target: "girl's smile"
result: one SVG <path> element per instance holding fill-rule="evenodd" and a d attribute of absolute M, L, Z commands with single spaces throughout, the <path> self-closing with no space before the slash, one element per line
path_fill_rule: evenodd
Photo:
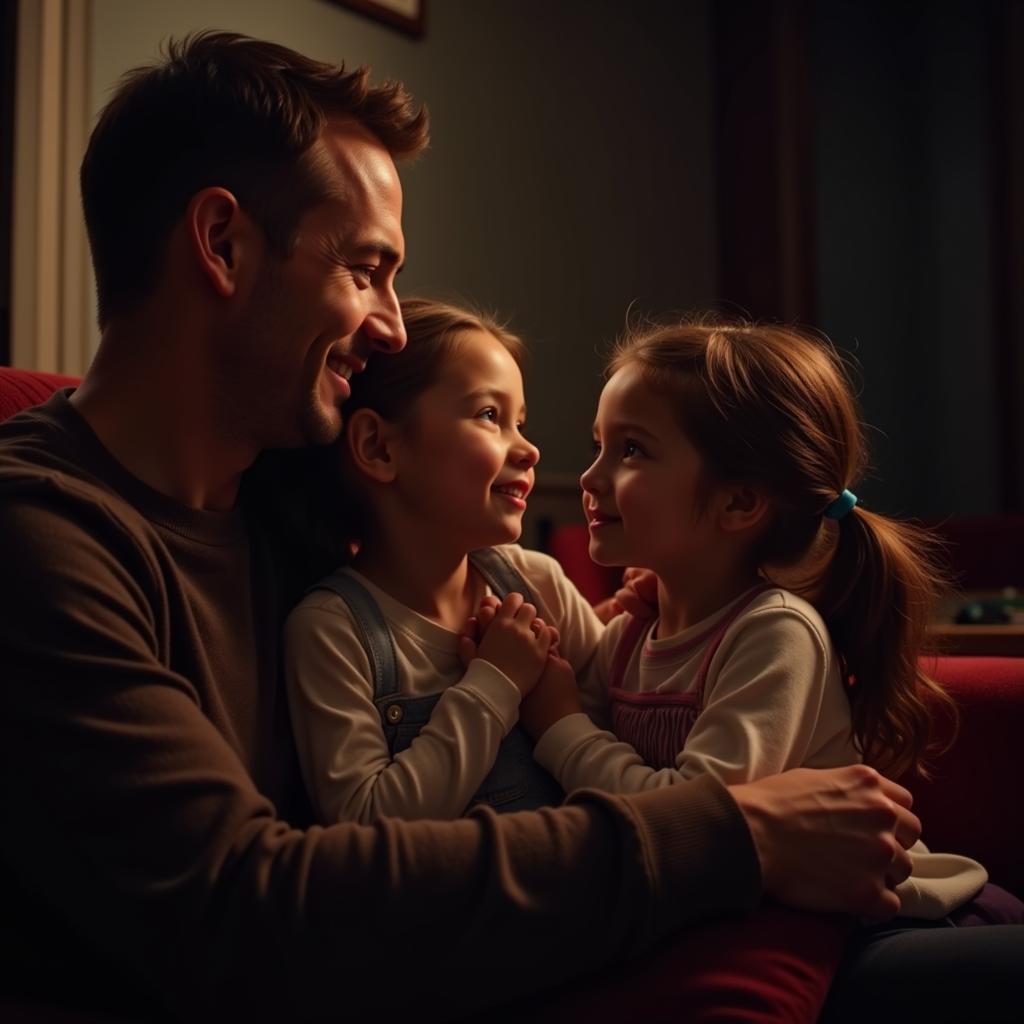
<path fill-rule="evenodd" d="M 523 479 L 507 483 L 493 485 L 492 490 L 508 499 L 515 507 L 525 511 L 527 497 L 532 489 L 533 479 Z"/>
<path fill-rule="evenodd" d="M 586 513 L 590 530 L 592 531 L 608 525 L 621 522 L 621 517 L 609 515 L 595 508 L 586 508 Z"/>
<path fill-rule="evenodd" d="M 590 531 L 590 555 L 598 564 L 649 568 L 660 574 L 669 574 L 702 558 L 712 540 L 710 524 L 702 512 L 702 461 L 697 450 L 680 428 L 668 398 L 650 385 L 635 366 L 626 365 L 613 375 L 602 392 L 594 426 L 596 459 L 581 478 L 584 507 Z"/>
<path fill-rule="evenodd" d="M 396 446 L 395 495 L 422 525 L 434 524 L 437 535 L 466 550 L 518 540 L 528 499 L 534 485 L 534 470 L 540 452 L 523 434 L 526 411 L 521 370 L 505 346 L 484 330 L 466 330 L 460 333 L 450 364 L 437 382 L 418 398 L 413 415 Z"/>

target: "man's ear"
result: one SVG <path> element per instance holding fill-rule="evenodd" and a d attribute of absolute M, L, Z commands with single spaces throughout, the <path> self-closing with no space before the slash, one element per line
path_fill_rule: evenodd
<path fill-rule="evenodd" d="M 724 487 L 719 499 L 718 520 L 720 527 L 727 532 L 741 532 L 757 527 L 766 522 L 772 504 L 767 495 L 758 489 L 744 485 L 736 484 Z"/>
<path fill-rule="evenodd" d="M 228 298 L 236 294 L 242 275 L 249 270 L 247 259 L 253 252 L 257 243 L 254 233 L 255 224 L 243 211 L 234 195 L 228 190 L 218 187 L 208 187 L 198 192 L 192 197 L 186 212 L 186 225 L 192 252 L 202 273 L 210 282 L 219 296 Z"/>
<path fill-rule="evenodd" d="M 363 475 L 380 483 L 391 483 L 397 476 L 397 464 L 395 447 L 397 427 L 372 410 L 363 408 L 355 411 L 350 415 L 345 414 L 345 443 L 353 466 Z"/>

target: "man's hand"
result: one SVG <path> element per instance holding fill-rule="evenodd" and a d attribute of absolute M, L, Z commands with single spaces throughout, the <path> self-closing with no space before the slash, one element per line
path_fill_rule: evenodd
<path fill-rule="evenodd" d="M 564 717 L 582 710 L 574 671 L 570 663 L 555 653 L 550 653 L 536 686 L 521 704 L 519 720 L 530 735 L 536 740 L 554 723 Z"/>
<path fill-rule="evenodd" d="M 854 765 L 835 769 L 796 769 L 751 783 L 728 787 L 749 824 L 760 859 L 765 893 L 780 902 L 800 909 L 840 911 L 876 920 L 885 920 L 897 914 L 901 905 L 893 888 L 911 874 L 911 860 L 906 851 L 920 836 L 920 820 L 911 812 L 912 794 L 865 765 Z"/>

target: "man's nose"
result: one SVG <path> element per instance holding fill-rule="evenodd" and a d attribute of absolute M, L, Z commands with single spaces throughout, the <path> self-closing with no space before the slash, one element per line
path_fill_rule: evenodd
<path fill-rule="evenodd" d="M 402 350 L 408 340 L 397 296 L 390 288 L 387 295 L 383 296 L 377 306 L 366 318 L 362 327 L 362 333 L 371 341 L 377 350 L 393 354 Z"/>

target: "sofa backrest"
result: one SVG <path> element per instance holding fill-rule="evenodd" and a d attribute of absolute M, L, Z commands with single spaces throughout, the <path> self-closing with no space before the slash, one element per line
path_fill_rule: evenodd
<path fill-rule="evenodd" d="M 4 367 L 0 367 L 0 422 L 25 409 L 46 401 L 54 391 L 61 387 L 77 385 L 80 381 L 79 377 Z"/>

